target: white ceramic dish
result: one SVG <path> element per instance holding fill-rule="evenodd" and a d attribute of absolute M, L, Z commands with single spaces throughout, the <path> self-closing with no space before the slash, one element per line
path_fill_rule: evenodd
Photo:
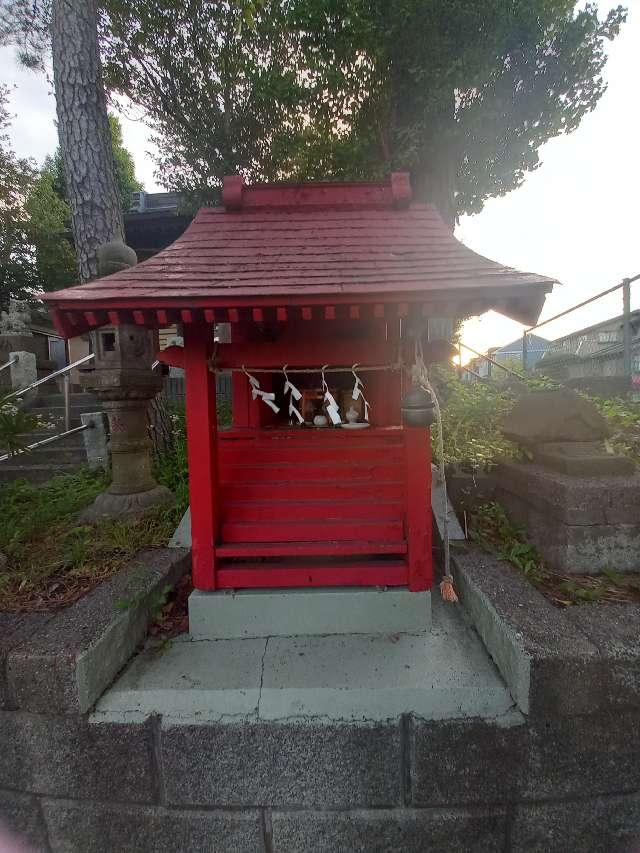
<path fill-rule="evenodd" d="M 351 429 L 355 430 L 362 429 L 370 427 L 370 424 L 367 422 L 360 422 L 350 423 L 341 423 L 341 427 L 345 429 Z"/>

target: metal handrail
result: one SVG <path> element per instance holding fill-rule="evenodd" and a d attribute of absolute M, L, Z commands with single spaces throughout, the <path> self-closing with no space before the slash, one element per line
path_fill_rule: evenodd
<path fill-rule="evenodd" d="M 67 373 L 76 367 L 87 362 L 95 357 L 95 353 L 91 353 L 86 356 L 54 372 L 43 378 L 32 383 L 24 389 L 20 389 L 9 394 L 4 399 L 9 399 L 22 396 L 29 391 L 36 388 L 52 379 L 56 378 Z"/>
<path fill-rule="evenodd" d="M 86 423 L 68 430 L 64 432 L 19 449 L 12 453 L 0 456 L 0 463 L 23 453 L 55 442 L 69 436 L 93 427 L 93 423 Z"/>
<path fill-rule="evenodd" d="M 466 349 L 475 355 L 490 363 L 523 382 L 527 381 L 523 376 L 488 356 L 475 350 L 469 346 L 461 342 L 460 341 L 459 347 Z M 463 369 L 470 373 L 473 373 L 473 371 L 463 366 Z"/>
<path fill-rule="evenodd" d="M 13 364 L 17 363 L 19 360 L 17 356 L 13 356 L 13 357 L 9 359 L 9 361 L 4 364 L 0 366 L 0 372 L 9 367 Z"/>

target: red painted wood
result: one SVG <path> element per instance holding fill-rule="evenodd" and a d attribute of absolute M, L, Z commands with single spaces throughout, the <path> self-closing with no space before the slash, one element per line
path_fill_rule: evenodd
<path fill-rule="evenodd" d="M 277 521 L 263 522 L 248 522 L 224 521 L 222 527 L 222 541 L 226 543 L 311 542 L 327 542 L 360 540 L 365 541 L 397 541 L 403 539 L 403 526 L 401 520 L 393 521 L 376 520 L 372 521 L 289 521 L 281 519 Z"/>
<path fill-rule="evenodd" d="M 99 325 L 98 317 L 96 312 L 84 311 L 84 316 L 89 326 L 94 327 Z"/>
<path fill-rule="evenodd" d="M 192 566 L 194 587 L 203 590 L 212 590 L 216 588 L 215 573 L 215 541 L 217 536 L 218 500 L 216 389 L 215 375 L 209 371 L 207 362 L 212 353 L 213 341 L 210 325 L 186 324 L 184 328 L 184 365 L 185 371 L 189 479 L 192 537 Z"/>
<path fill-rule="evenodd" d="M 156 354 L 156 357 L 161 363 L 180 368 L 185 368 L 185 352 L 184 347 L 177 345 L 172 345 L 160 351 Z"/>
<path fill-rule="evenodd" d="M 215 550 L 218 557 L 225 558 L 248 557 L 254 559 L 262 557 L 277 557 L 282 556 L 293 557 L 374 555 L 381 554 L 401 555 L 407 553 L 407 544 L 405 540 L 393 541 L 373 541 L 312 542 L 228 543 L 219 544 Z"/>
<path fill-rule="evenodd" d="M 228 308 L 228 316 L 229 322 L 235 323 L 239 321 L 240 317 L 239 316 L 239 311 L 234 308 Z"/>
<path fill-rule="evenodd" d="M 181 321 L 184 323 L 190 323 L 194 322 L 194 314 L 192 310 L 187 309 L 183 309 L 180 311 Z"/>
<path fill-rule="evenodd" d="M 310 307 L 302 307 L 301 312 L 302 319 L 306 321 L 311 320 L 312 320 L 313 316 L 312 308 Z"/>
<path fill-rule="evenodd" d="M 204 312 L 205 321 L 208 323 L 215 323 L 215 311 L 212 309 L 205 309 Z"/>
<path fill-rule="evenodd" d="M 370 480 L 352 480 L 347 483 L 342 481 L 314 482 L 311 486 L 301 481 L 278 482 L 274 483 L 237 483 L 231 482 L 223 483 L 221 487 L 224 502 L 261 501 L 303 501 L 309 498 L 310 489 L 315 499 L 325 501 L 358 500 L 369 500 L 374 493 L 378 501 L 399 500 L 404 499 L 404 483 L 391 481 L 376 483 L 374 488 Z"/>
<path fill-rule="evenodd" d="M 324 310 L 324 316 L 326 320 L 335 320 L 336 316 L 336 311 L 335 306 L 326 306 Z"/>
<path fill-rule="evenodd" d="M 165 326 L 169 324 L 168 316 L 167 315 L 167 311 L 159 308 L 156 312 L 157 321 L 160 326 Z"/>
<path fill-rule="evenodd" d="M 385 308 L 384 304 L 374 304 L 374 317 L 379 318 L 384 318 L 385 314 Z"/>
<path fill-rule="evenodd" d="M 360 306 L 356 305 L 351 305 L 349 308 L 349 315 L 351 319 L 359 319 L 360 317 Z"/>
<path fill-rule="evenodd" d="M 223 480 L 228 481 L 232 479 L 236 482 L 281 482 L 289 480 L 293 476 L 309 483 L 309 488 L 313 488 L 312 483 L 329 480 L 333 481 L 343 479 L 345 475 L 344 466 L 339 464 L 324 464 L 314 465 L 307 463 L 302 463 L 292 470 L 291 465 L 287 463 L 268 465 L 230 465 L 221 460 L 221 476 Z M 349 475 L 362 479 L 367 479 L 374 484 L 382 479 L 394 479 L 398 474 L 398 465 L 392 462 L 387 464 L 382 462 L 375 464 L 366 463 L 349 469 Z"/>
<path fill-rule="evenodd" d="M 313 521 L 319 519 L 326 521 L 344 521 L 348 519 L 376 519 L 386 521 L 398 520 L 402 521 L 404 516 L 404 503 L 400 501 L 388 501 L 372 496 L 366 499 L 354 499 L 318 501 L 288 499 L 284 500 L 258 501 L 244 500 L 223 502 L 222 513 L 224 520 L 236 522 L 293 521 Z"/>
<path fill-rule="evenodd" d="M 145 317 L 145 313 L 141 310 L 135 310 L 131 313 L 133 314 L 134 323 L 138 325 L 145 325 L 146 321 Z"/>
<path fill-rule="evenodd" d="M 301 464 L 327 464 L 344 466 L 345 477 L 358 471 L 357 465 L 366 464 L 379 464 L 382 455 L 386 464 L 403 462 L 403 444 L 375 443 L 360 445 L 345 442 L 328 445 L 298 442 L 294 447 L 288 442 L 273 442 L 252 448 L 244 442 L 228 443 L 220 442 L 220 461 L 226 465 L 245 465 L 253 462 L 262 465 L 271 465 L 279 463 L 288 463 L 294 466 Z M 247 458 L 253 454 L 257 459 Z"/>
<path fill-rule="evenodd" d="M 389 364 L 396 360 L 397 355 L 384 338 L 362 338 L 354 339 L 328 336 L 323 339 L 305 338 L 301 335 L 295 346 L 288 340 L 275 340 L 266 345 L 260 342 L 218 344 L 217 365 L 222 369 L 245 365 L 249 368 L 273 367 L 279 369 L 286 363 L 291 367 L 311 367 L 316 369 L 324 363 L 344 366 L 351 365 L 356 362 L 361 365 Z"/>
<path fill-rule="evenodd" d="M 276 307 L 276 319 L 280 322 L 287 322 L 287 309 L 284 307 Z"/>
<path fill-rule="evenodd" d="M 319 566 L 314 565 L 294 567 L 275 565 L 265 568 L 264 564 L 240 564 L 218 570 L 218 588 L 273 588 L 343 586 L 407 586 L 408 572 L 406 565 L 399 560 L 379 563 L 367 563 Z"/>
<path fill-rule="evenodd" d="M 120 325 L 122 323 L 119 311 L 107 311 L 109 323 L 113 325 Z"/>
<path fill-rule="evenodd" d="M 407 317 L 409 312 L 409 307 L 408 303 L 400 303 L 397 310 L 398 316 L 402 318 Z"/>
<path fill-rule="evenodd" d="M 264 322 L 264 313 L 262 308 L 253 308 L 252 311 L 253 322 Z"/>
<path fill-rule="evenodd" d="M 408 545 L 409 589 L 415 591 L 430 589 L 432 584 L 432 525 L 430 496 L 431 492 L 431 472 L 430 431 L 425 428 L 410 427 L 404 429 L 406 458 L 406 532 Z"/>

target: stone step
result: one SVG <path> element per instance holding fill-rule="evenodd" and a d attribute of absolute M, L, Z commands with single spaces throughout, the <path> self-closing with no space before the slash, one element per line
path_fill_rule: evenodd
<path fill-rule="evenodd" d="M 81 465 L 68 463 L 28 464 L 16 464 L 12 459 L 5 462 L 0 462 L 0 484 L 14 481 L 18 479 L 25 479 L 32 483 L 42 483 L 59 474 L 76 472 Z"/>

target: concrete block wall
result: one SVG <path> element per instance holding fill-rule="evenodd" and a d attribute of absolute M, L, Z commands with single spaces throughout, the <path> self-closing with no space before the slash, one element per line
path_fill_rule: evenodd
<path fill-rule="evenodd" d="M 514 711 L 497 721 L 459 720 L 428 722 L 409 717 L 381 725 L 223 722 L 187 726 L 155 716 L 126 723 L 92 721 L 85 716 L 62 717 L 0 711 L 0 814 L 35 850 L 50 853 L 109 853 L 115 851 L 251 853 L 301 853 L 342 851 L 509 851 L 513 853 L 626 850 L 640 839 L 640 712 L 531 722 Z"/>

